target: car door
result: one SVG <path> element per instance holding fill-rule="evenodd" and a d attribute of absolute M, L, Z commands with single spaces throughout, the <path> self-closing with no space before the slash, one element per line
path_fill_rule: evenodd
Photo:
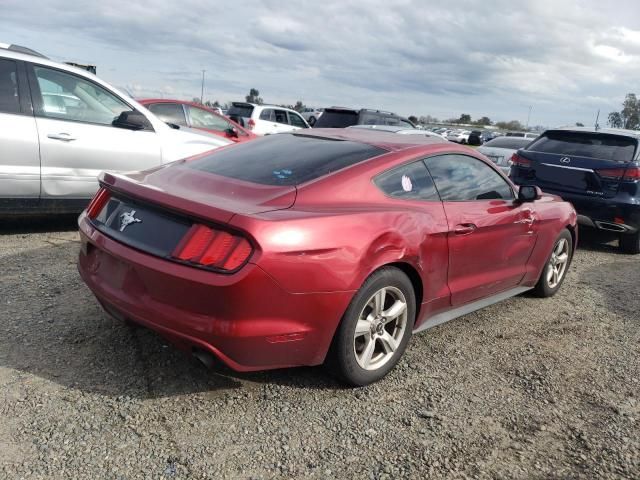
<path fill-rule="evenodd" d="M 525 275 L 527 261 L 536 242 L 535 207 L 532 203 L 522 204 L 518 202 L 511 184 L 488 164 L 474 157 L 458 154 L 446 154 L 428 158 L 425 162 L 438 190 L 447 217 L 448 227 L 449 263 L 448 282 L 451 293 L 452 305 L 456 306 L 496 294 L 517 286 Z"/>
<path fill-rule="evenodd" d="M 450 307 L 450 290 L 448 284 L 448 243 L 447 234 L 449 229 L 443 205 L 423 160 L 416 160 L 381 173 L 374 179 L 374 183 L 403 214 L 402 230 L 411 231 L 420 247 L 420 271 L 423 287 L 422 297 L 426 300 L 422 309 L 422 318 L 438 312 Z M 417 328 L 421 319 L 416 319 Z"/>
<path fill-rule="evenodd" d="M 275 121 L 275 114 L 273 109 L 269 108 L 264 108 L 260 113 L 257 121 L 255 121 L 255 125 L 252 131 L 259 135 L 265 135 L 273 133 L 277 133 L 278 124 Z"/>
<path fill-rule="evenodd" d="M 277 109 L 273 109 L 273 114 L 275 123 L 274 124 L 274 133 L 279 133 L 292 131 L 297 128 L 292 127 L 289 123 L 288 115 L 286 110 Z"/>
<path fill-rule="evenodd" d="M 40 147 L 41 173 L 41 199 L 58 200 L 89 199 L 97 189 L 97 176 L 103 170 L 118 171 L 142 170 L 161 164 L 161 142 L 150 125 L 147 129 L 137 130 L 116 127 L 112 123 L 121 113 L 134 111 L 132 107 L 108 89 L 80 75 L 41 65 L 28 64 L 29 78 L 34 104 Z"/>
<path fill-rule="evenodd" d="M 38 137 L 35 119 L 32 112 L 29 93 L 23 63 L 10 59 L 0 59 L 0 199 L 18 199 L 22 202 L 30 202 L 36 204 L 40 195 L 40 163 Z M 10 208 L 6 200 L 0 203 L 6 203 Z"/>

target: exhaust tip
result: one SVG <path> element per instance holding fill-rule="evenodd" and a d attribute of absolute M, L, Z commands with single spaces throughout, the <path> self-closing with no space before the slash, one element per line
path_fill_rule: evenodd
<path fill-rule="evenodd" d="M 597 221 L 595 222 L 597 227 L 603 230 L 611 231 L 621 233 L 627 232 L 631 228 L 624 224 L 619 224 L 607 222 Z"/>
<path fill-rule="evenodd" d="M 194 349 L 192 353 L 193 357 L 197 359 L 200 363 L 208 369 L 212 369 L 216 363 L 216 358 L 210 353 L 200 349 Z"/>

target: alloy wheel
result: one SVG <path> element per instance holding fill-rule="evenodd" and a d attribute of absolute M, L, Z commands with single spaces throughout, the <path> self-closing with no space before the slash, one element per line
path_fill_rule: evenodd
<path fill-rule="evenodd" d="M 569 259 L 569 242 L 564 238 L 560 238 L 554 247 L 547 268 L 547 282 L 550 288 L 556 288 L 562 280 L 566 271 Z"/>
<path fill-rule="evenodd" d="M 407 308 L 407 301 L 404 294 L 398 288 L 387 286 L 377 291 L 369 300 L 359 315 L 354 334 L 353 344 L 356 360 L 359 366 L 366 370 L 375 370 L 380 368 L 390 360 L 399 347 L 404 335 L 407 324 L 408 313 Z"/>

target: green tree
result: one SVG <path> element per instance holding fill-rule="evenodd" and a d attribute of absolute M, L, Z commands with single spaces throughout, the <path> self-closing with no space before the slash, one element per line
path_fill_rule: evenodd
<path fill-rule="evenodd" d="M 502 130 L 506 130 L 521 131 L 525 129 L 525 127 L 517 120 L 513 120 L 508 122 L 501 121 L 503 122 L 497 122 L 496 121 L 495 126 Z"/>
<path fill-rule="evenodd" d="M 300 113 L 303 112 L 306 107 L 302 101 L 300 100 L 298 100 L 295 105 L 293 109 Z"/>
<path fill-rule="evenodd" d="M 584 127 L 584 124 L 580 122 L 576 122 L 576 126 L 579 127 Z"/>
<path fill-rule="evenodd" d="M 415 126 L 416 125 L 419 123 L 418 118 L 414 115 L 412 115 L 408 117 L 408 120 L 412 122 Z"/>
<path fill-rule="evenodd" d="M 471 116 L 468 114 L 461 114 L 459 119 L 458 122 L 459 123 L 463 124 L 467 124 L 471 123 Z"/>
<path fill-rule="evenodd" d="M 492 124 L 492 122 L 489 117 L 485 116 L 483 116 L 475 122 L 478 125 L 487 126 Z"/>
<path fill-rule="evenodd" d="M 635 93 L 628 93 L 625 97 L 622 105 L 623 109 L 619 112 L 611 112 L 608 116 L 608 121 L 609 125 L 615 128 L 622 128 L 635 130 L 640 129 L 640 100 L 637 98 Z"/>
<path fill-rule="evenodd" d="M 610 127 L 615 128 L 623 128 L 624 122 L 622 118 L 622 116 L 620 112 L 611 112 L 608 116 L 608 123 Z"/>
<path fill-rule="evenodd" d="M 260 96 L 259 97 L 260 93 L 257 89 L 251 87 L 249 94 L 250 95 L 245 96 L 245 99 L 247 103 L 252 103 L 256 104 L 261 105 L 263 104 L 263 100 Z"/>

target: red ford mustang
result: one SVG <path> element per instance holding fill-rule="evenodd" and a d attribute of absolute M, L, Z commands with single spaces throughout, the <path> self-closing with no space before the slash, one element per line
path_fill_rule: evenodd
<path fill-rule="evenodd" d="M 515 187 L 493 164 L 474 151 L 440 139 L 361 130 L 328 130 L 275 135 L 229 147 L 147 171 L 120 175 L 105 173 L 100 177 L 101 189 L 79 220 L 82 243 L 78 266 L 82 277 L 109 314 L 153 328 L 181 348 L 199 355 L 212 355 L 234 369 L 242 371 L 327 363 L 334 372 L 353 385 L 364 385 L 380 379 L 398 362 L 412 334 L 531 289 L 540 296 L 552 296 L 563 283 L 577 240 L 576 213 L 570 204 L 554 196 L 542 195 L 538 187 Z"/>

